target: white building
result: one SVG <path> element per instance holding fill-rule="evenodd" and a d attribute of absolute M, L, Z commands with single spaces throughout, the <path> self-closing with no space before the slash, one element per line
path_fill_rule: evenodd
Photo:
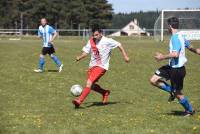
<path fill-rule="evenodd" d="M 114 33 L 113 33 L 110 35 L 108 36 L 134 36 L 141 35 L 150 36 L 150 33 L 146 32 L 145 29 L 143 29 L 139 27 L 137 19 L 134 19 L 134 21 L 129 22 L 127 25 L 120 30 Z"/>

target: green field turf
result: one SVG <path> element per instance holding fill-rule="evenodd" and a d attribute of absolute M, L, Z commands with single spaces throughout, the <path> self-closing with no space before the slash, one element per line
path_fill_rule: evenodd
<path fill-rule="evenodd" d="M 101 100 L 101 96 L 92 91 L 80 109 L 75 110 L 71 102 L 74 98 L 70 93 L 70 87 L 74 84 L 79 84 L 84 86 L 86 81 L 86 71 L 88 67 L 89 57 L 77 64 L 74 60 L 79 53 L 85 42 L 79 38 L 69 38 L 56 40 L 55 45 L 58 57 L 64 62 L 64 70 L 60 73 L 53 71 L 57 68 L 48 56 L 46 60 L 45 72 L 41 74 L 35 74 L 32 70 L 37 68 L 39 54 L 41 50 L 41 41 L 35 38 L 23 39 L 19 41 L 11 41 L 4 38 L 0 40 L 0 134 L 83 134 L 88 134 L 92 133 L 97 134 L 152 134 L 200 134 L 200 113 L 198 112 L 200 108 L 200 56 L 187 52 L 188 61 L 187 66 L 187 75 L 185 81 L 184 92 L 189 98 L 197 112 L 193 117 L 185 118 L 179 115 L 183 108 L 175 102 L 168 104 L 168 94 L 150 85 L 148 80 L 157 68 L 167 63 L 167 61 L 157 63 L 153 58 L 155 51 L 167 52 L 167 41 L 162 44 L 149 39 L 117 38 L 116 40 L 122 42 L 127 50 L 132 62 L 128 64 L 125 63 L 118 49 L 114 50 L 112 54 L 112 58 L 110 64 L 110 69 L 106 74 L 99 82 L 101 86 L 111 90 L 110 104 L 105 106 L 100 105 Z M 195 47 L 200 47 L 200 42 L 192 42 Z"/>

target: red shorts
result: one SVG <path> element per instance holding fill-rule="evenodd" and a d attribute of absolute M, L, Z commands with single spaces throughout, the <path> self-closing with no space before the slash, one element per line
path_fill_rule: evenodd
<path fill-rule="evenodd" d="M 88 79 L 93 83 L 97 82 L 101 77 L 105 74 L 106 70 L 100 67 L 96 66 L 93 67 L 88 70 Z"/>

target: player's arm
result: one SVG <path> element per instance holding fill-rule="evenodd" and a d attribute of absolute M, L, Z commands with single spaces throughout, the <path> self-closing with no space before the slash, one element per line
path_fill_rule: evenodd
<path fill-rule="evenodd" d="M 57 36 L 58 34 L 56 31 L 52 33 L 53 36 L 52 37 L 49 42 L 49 43 L 53 44 L 53 42 Z"/>
<path fill-rule="evenodd" d="M 155 59 L 158 61 L 160 61 L 172 58 L 178 58 L 179 57 L 179 53 L 175 51 L 170 52 L 172 53 L 167 54 L 163 54 L 159 52 L 156 52 Z"/>
<path fill-rule="evenodd" d="M 42 34 L 38 28 L 38 36 L 37 37 L 41 39 L 42 38 Z"/>
<path fill-rule="evenodd" d="M 163 54 L 159 52 L 156 53 L 155 58 L 157 61 L 160 61 L 173 58 L 178 58 L 179 57 L 179 53 L 181 49 L 181 44 L 182 46 L 180 39 L 179 40 L 178 36 L 172 36 L 171 40 L 172 44 L 172 51 L 171 52 L 167 54 Z"/>
<path fill-rule="evenodd" d="M 53 44 L 53 42 L 57 36 L 59 34 L 57 32 L 53 27 L 49 26 L 49 32 L 48 30 L 49 34 L 52 34 L 52 37 L 49 41 L 50 44 Z"/>
<path fill-rule="evenodd" d="M 84 58 L 88 55 L 87 53 L 83 51 L 80 55 L 76 57 L 76 61 L 79 61 Z"/>
<path fill-rule="evenodd" d="M 188 50 L 196 54 L 200 55 L 200 48 L 195 48 L 191 45 L 185 48 L 189 49 Z"/>
<path fill-rule="evenodd" d="M 89 40 L 88 43 L 83 47 L 82 52 L 79 56 L 76 57 L 76 61 L 79 61 L 86 57 L 90 52 L 91 50 L 91 46 Z"/>
<path fill-rule="evenodd" d="M 131 61 L 130 60 L 127 53 L 122 45 L 119 45 L 118 47 L 121 52 L 123 56 L 125 61 L 127 62 Z"/>
<path fill-rule="evenodd" d="M 195 48 L 192 46 L 190 41 L 185 39 L 185 47 L 190 51 L 196 54 L 199 54 L 200 56 L 200 48 Z"/>

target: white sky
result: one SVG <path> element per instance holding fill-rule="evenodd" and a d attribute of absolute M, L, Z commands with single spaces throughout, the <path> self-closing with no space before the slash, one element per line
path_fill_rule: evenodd
<path fill-rule="evenodd" d="M 109 2 L 109 3 L 113 4 L 113 8 L 115 13 L 123 12 L 125 13 L 129 13 L 135 11 L 148 11 L 165 9 L 169 9 L 186 8 L 200 8 L 200 0 L 108 0 Z"/>

